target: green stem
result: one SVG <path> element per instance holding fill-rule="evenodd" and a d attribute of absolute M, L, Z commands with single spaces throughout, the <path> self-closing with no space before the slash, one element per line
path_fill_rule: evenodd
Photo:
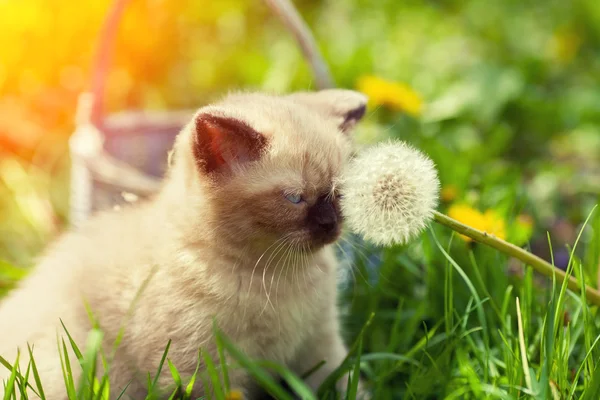
<path fill-rule="evenodd" d="M 555 267 L 551 264 L 537 256 L 519 247 L 505 241 L 495 236 L 463 224 L 441 213 L 434 211 L 434 221 L 474 240 L 494 248 L 505 254 L 520 260 L 526 264 L 531 266 L 537 272 L 550 278 L 556 277 L 557 281 L 562 284 L 567 279 L 567 287 L 575 292 L 581 292 L 581 287 L 576 278 Z M 600 291 L 599 291 L 585 284 L 585 292 L 587 300 L 595 305 L 600 306 Z"/>

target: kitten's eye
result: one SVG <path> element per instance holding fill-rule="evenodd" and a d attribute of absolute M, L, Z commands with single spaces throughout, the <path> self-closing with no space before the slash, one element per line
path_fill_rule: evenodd
<path fill-rule="evenodd" d="M 294 204 L 298 204 L 303 201 L 302 196 L 299 194 L 289 193 L 291 194 L 285 194 L 285 198 Z"/>

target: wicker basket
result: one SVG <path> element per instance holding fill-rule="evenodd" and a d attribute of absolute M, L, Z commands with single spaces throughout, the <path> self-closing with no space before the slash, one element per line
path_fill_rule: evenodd
<path fill-rule="evenodd" d="M 93 108 L 94 96 L 88 92 L 80 96 L 77 129 L 71 138 L 70 145 L 72 165 L 71 174 L 71 198 L 70 217 L 72 224 L 77 226 L 96 211 L 116 206 L 125 201 L 131 201 L 131 198 L 148 196 L 158 188 L 158 183 L 166 171 L 168 155 L 177 134 L 192 116 L 193 111 L 165 112 L 161 113 L 135 112 L 124 112 L 106 116 L 93 122 L 88 118 Z"/>
<path fill-rule="evenodd" d="M 168 153 L 173 144 L 175 137 L 194 112 L 188 110 L 169 112 L 127 111 L 109 115 L 104 114 L 104 88 L 110 65 L 110 58 L 116 33 L 124 10 L 129 0 L 115 0 L 106 18 L 99 40 L 99 46 L 93 72 L 91 91 L 80 95 L 75 123 L 76 129 L 70 139 L 70 151 L 72 164 L 71 177 L 70 219 L 72 224 L 77 226 L 94 212 L 115 206 L 130 199 L 124 192 L 131 193 L 136 197 L 148 196 L 158 188 L 158 183 L 165 173 Z"/>
<path fill-rule="evenodd" d="M 168 153 L 178 132 L 191 118 L 193 111 L 156 112 L 131 111 L 108 115 L 103 114 L 104 91 L 115 36 L 124 10 L 130 0 L 114 0 L 100 35 L 97 57 L 94 67 L 91 89 L 80 96 L 76 119 L 76 129 L 70 140 L 70 150 L 72 163 L 70 217 L 71 223 L 76 226 L 85 220 L 93 212 L 115 206 L 131 197 L 145 197 L 155 192 L 166 169 Z M 318 50 L 312 35 L 290 0 L 263 0 L 266 4 L 291 32 L 311 66 L 314 74 L 317 88 L 322 89 L 333 85 L 327 66 Z M 127 197 L 124 192 L 132 194 Z"/>

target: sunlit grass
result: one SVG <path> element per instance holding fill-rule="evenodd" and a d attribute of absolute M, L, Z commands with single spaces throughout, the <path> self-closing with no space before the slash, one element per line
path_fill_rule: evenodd
<path fill-rule="evenodd" d="M 600 357 L 597 310 L 588 306 L 582 296 L 553 281 L 540 281 L 528 267 L 522 277 L 507 276 L 504 259 L 492 250 L 477 247 L 467 250 L 465 243 L 454 240 L 436 227 L 423 237 L 419 250 L 430 263 L 428 268 L 405 267 L 406 259 L 396 249 L 370 250 L 381 253 L 380 279 L 373 283 L 360 277 L 342 293 L 351 311 L 347 321 L 350 352 L 342 364 L 324 383 L 316 394 L 312 393 L 300 378 L 283 366 L 264 360 L 251 360 L 215 327 L 214 332 L 218 349 L 218 359 L 213 359 L 199 348 L 197 370 L 192 377 L 182 377 L 168 355 L 170 343 L 166 343 L 159 369 L 148 373 L 149 398 L 189 399 L 195 383 L 212 388 L 205 398 L 224 400 L 238 389 L 229 385 L 228 374 L 231 368 L 244 368 L 266 392 L 276 399 L 294 399 L 336 398 L 334 384 L 342 373 L 351 373 L 346 398 L 356 398 L 358 377 L 363 374 L 368 389 L 376 399 L 408 398 L 485 399 L 489 398 L 510 399 L 597 399 L 600 394 Z M 61 352 L 65 389 L 69 399 L 108 399 L 110 384 L 107 373 L 111 369 L 102 350 L 102 331 L 93 329 L 83 347 L 73 341 L 66 326 L 64 337 L 57 342 Z M 26 388 L 45 399 L 42 385 L 33 356 L 27 367 L 17 367 L 17 360 L 0 359 L 3 366 L 11 369 L 5 399 L 25 398 Z M 170 372 L 173 382 L 167 393 L 156 391 L 157 378 L 165 368 Z M 576 256 L 575 242 L 568 271 L 583 279 L 582 259 Z M 357 251 L 356 266 L 366 276 L 366 253 Z M 595 231 L 586 251 L 598 252 L 600 234 Z M 80 368 L 83 376 L 78 383 L 72 379 L 74 368 Z M 102 371 L 96 368 L 99 362 L 103 365 Z M 25 349 L 35 355 L 34 348 Z"/>

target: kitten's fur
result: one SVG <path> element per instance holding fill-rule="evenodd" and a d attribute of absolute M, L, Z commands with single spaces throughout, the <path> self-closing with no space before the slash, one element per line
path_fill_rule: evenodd
<path fill-rule="evenodd" d="M 12 362 L 20 345 L 22 372 L 28 363 L 26 342 L 34 345 L 34 355 L 48 399 L 66 398 L 57 345 L 57 332 L 64 337 L 59 318 L 82 348 L 91 325 L 83 301 L 87 302 L 105 333 L 106 349 L 110 349 L 122 324 L 126 325 L 124 337 L 111 367 L 111 392 L 118 393 L 131 380 L 127 393 L 141 399 L 147 372 L 154 374 L 169 338 L 172 342 L 168 356 L 184 377 L 194 373 L 200 346 L 218 360 L 212 337 L 213 316 L 226 335 L 249 356 L 283 363 L 301 375 L 324 359 L 327 363 L 308 379 L 308 384 L 315 389 L 347 354 L 339 332 L 336 304 L 336 261 L 330 244 L 338 237 L 340 224 L 335 181 L 352 149 L 347 133 L 364 114 L 366 98 L 359 93 L 345 90 L 329 90 L 320 92 L 275 96 L 260 94 L 232 94 L 217 104 L 202 108 L 176 139 L 172 166 L 161 190 L 153 200 L 96 216 L 76 232 L 65 235 L 50 250 L 33 273 L 0 306 L 0 354 Z M 230 370 L 231 385 L 252 397 L 254 386 L 243 370 Z M 164 388 L 172 379 L 166 367 L 159 381 Z M 296 205 L 284 196 L 302 194 L 303 201 Z M 73 369 L 77 375 L 80 369 L 72 355 Z M 1 365 L 0 381 L 9 375 Z M 200 395 L 204 390 L 199 383 L 195 393 Z"/>

